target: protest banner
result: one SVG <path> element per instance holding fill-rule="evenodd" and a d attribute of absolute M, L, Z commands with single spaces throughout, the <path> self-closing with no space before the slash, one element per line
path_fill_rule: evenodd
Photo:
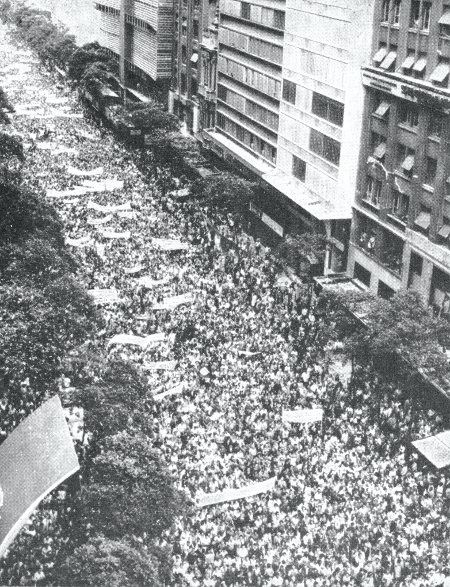
<path fill-rule="evenodd" d="M 101 205 L 91 201 L 87 203 L 87 208 L 106 213 L 113 213 L 119 211 L 131 211 L 131 203 L 127 202 L 123 204 L 113 205 Z"/>
<path fill-rule="evenodd" d="M 99 218 L 89 218 L 86 220 L 87 224 L 94 226 L 97 226 L 105 224 L 109 222 L 113 219 L 113 215 L 109 213 L 109 215 Z"/>
<path fill-rule="evenodd" d="M 241 356 L 249 357 L 250 358 L 258 356 L 262 354 L 262 352 L 260 351 L 254 351 L 256 352 L 243 350 L 238 350 L 238 355 Z"/>
<path fill-rule="evenodd" d="M 199 494 L 197 498 L 197 507 L 201 508 L 206 506 L 219 504 L 250 497 L 271 491 L 275 488 L 276 477 L 274 477 L 262 482 L 254 483 L 239 489 L 227 489 L 209 494 Z"/>
<path fill-rule="evenodd" d="M 319 408 L 314 408 L 310 409 L 286 410 L 283 409 L 282 414 L 282 420 L 283 422 L 307 424 L 308 423 L 321 422 L 323 418 L 323 409 Z"/>
<path fill-rule="evenodd" d="M 90 189 L 80 186 L 76 186 L 70 189 L 64 190 L 58 190 L 50 188 L 46 190 L 46 196 L 50 198 L 56 198 L 77 197 L 82 196 L 90 193 Z"/>
<path fill-rule="evenodd" d="M 143 337 L 134 335 L 122 334 L 115 335 L 107 344 L 108 348 L 113 345 L 125 345 L 138 346 L 145 349 L 152 345 L 158 344 L 165 341 L 167 337 L 165 333 L 156 333 Z"/>
<path fill-rule="evenodd" d="M 180 251 L 189 249 L 189 244 L 182 242 L 178 239 L 171 239 L 153 238 L 152 243 L 157 247 L 164 251 Z"/>
<path fill-rule="evenodd" d="M 130 231 L 118 232 L 102 230 L 100 230 L 99 233 L 103 238 L 116 240 L 121 239 L 129 240 L 131 238 L 131 234 Z"/>
<path fill-rule="evenodd" d="M 90 237 L 86 236 L 78 238 L 74 238 L 66 237 L 65 241 L 67 245 L 69 245 L 75 247 L 82 247 L 90 245 Z"/>
<path fill-rule="evenodd" d="M 93 169 L 89 171 L 83 170 L 81 170 L 69 165 L 68 167 L 67 165 L 67 173 L 70 175 L 82 177 L 84 176 L 87 177 L 92 177 L 102 175 L 104 172 L 104 168 L 100 167 Z"/>
<path fill-rule="evenodd" d="M 153 395 L 153 399 L 156 401 L 160 401 L 165 398 L 171 396 L 176 395 L 180 395 L 184 390 L 184 383 L 181 383 L 163 392 Z"/>
<path fill-rule="evenodd" d="M 144 363 L 144 368 L 151 371 L 158 370 L 164 370 L 171 371 L 175 370 L 176 366 L 176 361 L 172 360 L 172 361 L 168 360 L 166 361 L 160 361 L 148 362 Z"/>
<path fill-rule="evenodd" d="M 181 305 L 185 305 L 193 303 L 195 298 L 192 293 L 181 294 L 183 295 L 172 296 L 164 298 L 163 302 L 155 304 L 152 309 L 157 310 L 168 310 L 170 311 L 175 309 Z"/>
<path fill-rule="evenodd" d="M 57 147 L 53 152 L 52 150 L 52 154 L 56 156 L 62 154 L 71 154 L 75 156 L 79 156 L 79 150 L 78 150 L 74 148 L 61 146 L 62 147 Z"/>
<path fill-rule="evenodd" d="M 88 293 L 93 296 L 95 303 L 100 305 L 105 304 L 113 303 L 117 303 L 121 301 L 118 291 L 114 288 L 96 288 L 92 289 L 88 289 Z"/>
<path fill-rule="evenodd" d="M 0 513 L 0 557 L 4 555 L 10 545 L 30 516 L 44 498 L 64 481 L 78 471 L 79 465 L 59 397 L 55 395 L 19 424 L 0 446 L 0 493 L 3 497 Z"/>
<path fill-rule="evenodd" d="M 143 267 L 145 266 L 138 264 L 132 267 L 122 269 L 124 273 L 128 275 L 134 275 L 138 273 L 145 268 Z"/>
<path fill-rule="evenodd" d="M 122 190 L 124 186 L 124 181 L 115 179 L 106 179 L 101 181 L 85 180 L 81 181 L 82 186 L 89 188 L 93 192 L 102 192 L 107 191 Z"/>
<path fill-rule="evenodd" d="M 137 279 L 137 283 L 142 286 L 148 289 L 169 283 L 171 281 L 171 277 L 167 276 L 161 279 L 153 279 L 147 276 L 144 276 Z"/>

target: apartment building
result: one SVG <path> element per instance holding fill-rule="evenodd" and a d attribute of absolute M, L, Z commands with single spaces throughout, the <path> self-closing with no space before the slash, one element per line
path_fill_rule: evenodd
<path fill-rule="evenodd" d="M 266 197 L 262 199 L 261 209 L 253 207 L 254 212 L 279 238 L 288 233 L 316 231 L 328 234 L 331 244 L 326 266 L 328 272 L 342 272 L 346 270 L 348 242 L 357 175 L 364 100 L 360 69 L 370 58 L 375 0 L 340 0 L 332 3 L 304 0 L 222 0 L 220 6 L 216 127 L 205 134 L 214 151 L 253 173 L 260 181 Z"/>
<path fill-rule="evenodd" d="M 200 129 L 213 127 L 215 121 L 218 32 L 218 0 L 174 0 L 174 32 L 172 74 L 171 87 L 169 93 L 169 110 L 178 116 L 188 132 L 193 133 L 201 140 Z"/>
<path fill-rule="evenodd" d="M 121 63 L 122 77 L 126 77 L 128 83 L 144 93 L 151 92 L 164 96 L 167 92 L 171 74 L 173 31 L 173 0 L 95 0 L 95 9 L 100 12 L 100 43 L 108 49 Z"/>
<path fill-rule="evenodd" d="M 449 74 L 450 70 L 450 0 L 377 0 L 372 60 L 363 70 L 363 82 L 367 92 L 364 130 L 348 267 L 349 274 L 373 292 L 387 298 L 400 289 L 410 288 L 419 292 L 426 303 L 430 303 L 440 312 L 448 314 L 450 295 L 450 118 Z"/>

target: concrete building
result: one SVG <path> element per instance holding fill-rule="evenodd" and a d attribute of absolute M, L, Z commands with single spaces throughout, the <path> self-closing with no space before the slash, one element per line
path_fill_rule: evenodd
<path fill-rule="evenodd" d="M 254 206 L 253 210 L 272 234 L 281 237 L 288 233 L 301 233 L 307 230 L 327 233 L 331 243 L 325 269 L 330 272 L 342 272 L 346 270 L 348 240 L 356 182 L 364 100 L 360 69 L 370 57 L 375 0 L 340 0 L 331 5 L 325 1 L 310 2 L 306 0 L 221 0 L 220 7 L 216 128 L 203 134 L 215 152 L 255 175 L 260 181 L 266 195 L 260 208 Z"/>
<path fill-rule="evenodd" d="M 363 70 L 363 82 L 367 91 L 364 134 L 362 146 L 348 270 L 363 286 L 384 297 L 390 297 L 395 290 L 410 288 L 419 292 L 425 301 L 444 313 L 448 313 L 450 296 L 450 252 L 449 248 L 450 226 L 450 98 L 449 83 L 450 61 L 450 0 L 421 1 L 377 0 L 372 61 Z"/>
<path fill-rule="evenodd" d="M 95 8 L 100 14 L 100 43 L 111 51 L 121 62 L 122 77 L 126 75 L 126 86 L 130 85 L 140 92 L 147 93 L 151 92 L 162 97 L 167 93 L 171 72 L 173 33 L 173 0 L 95 0 Z"/>

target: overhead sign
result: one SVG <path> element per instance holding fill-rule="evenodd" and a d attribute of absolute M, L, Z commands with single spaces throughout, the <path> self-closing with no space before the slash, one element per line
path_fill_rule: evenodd
<path fill-rule="evenodd" d="M 0 446 L 0 485 L 3 505 L 0 510 L 0 556 L 3 556 L 17 534 L 44 497 L 79 470 L 79 464 L 59 396 L 54 396 L 19 424 Z"/>

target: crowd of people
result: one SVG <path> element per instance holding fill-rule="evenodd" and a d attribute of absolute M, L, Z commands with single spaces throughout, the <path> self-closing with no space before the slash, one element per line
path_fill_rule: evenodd
<path fill-rule="evenodd" d="M 85 118 L 69 117 L 83 112 L 74 94 L 32 65 L 8 71 L 2 82 L 14 104 L 33 107 L 14 114 L 11 129 L 22 136 L 27 152 L 23 182 L 38 190 L 66 190 L 80 184 L 80 177 L 68 174 L 68 165 L 87 171 L 102 167 L 103 173 L 90 180 L 116 179 L 124 182 L 123 189 L 51 198 L 65 222 L 67 239 L 83 245 L 73 249 L 81 264 L 80 277 L 87 289 L 116 289 L 121 300 L 102 306 L 104 326 L 92 343 L 110 354 L 133 361 L 147 376 L 149 390 L 160 394 L 182 383 L 181 391 L 162 398 L 154 407 L 158 429 L 158 444 L 180 488 L 188 492 L 194 504 L 201 495 L 277 477 L 274 490 L 252 497 L 195 509 L 177 522 L 173 543 L 174 587 L 215 587 L 245 585 L 261 587 L 389 586 L 424 587 L 441 585 L 450 573 L 448 511 L 450 492 L 444 477 L 435 474 L 408 451 L 409 441 L 443 430 L 443 421 L 433 412 L 413 411 L 407 396 L 364 368 L 355 368 L 350 386 L 330 369 L 330 357 L 318 333 L 322 325 L 313 301 L 295 281 L 279 280 L 280 268 L 266 247 L 242 234 L 236 246 L 222 246 L 197 205 L 176 199 L 176 191 L 185 187 L 184 179 L 173 178 L 171 189 L 163 196 L 156 178 L 144 178 L 129 153 L 108 130 Z M 323 422 L 295 424 L 282 421 L 282 409 L 323 407 Z M 114 334 L 145 336 L 159 332 L 167 334 L 165 342 L 144 348 L 127 345 L 108 345 Z M 32 573 L 23 568 L 25 582 L 45 583 L 45 569 L 52 566 L 51 547 Z M 165 298 L 190 293 L 194 300 L 173 309 L 155 310 Z M 187 249 L 165 251 L 154 238 L 171 239 L 189 244 Z M 106 213 L 88 205 L 93 202 L 107 207 L 129 204 L 128 209 L 109 213 L 111 218 L 104 223 Z M 154 280 L 151 288 L 143 283 L 142 276 Z M 156 368 L 155 361 L 170 361 Z"/>

